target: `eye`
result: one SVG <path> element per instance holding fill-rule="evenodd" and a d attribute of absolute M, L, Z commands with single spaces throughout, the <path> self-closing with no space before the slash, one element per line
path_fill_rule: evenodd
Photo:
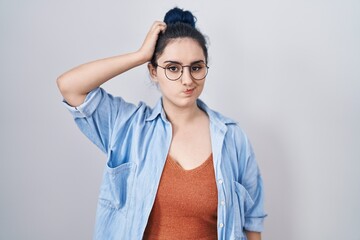
<path fill-rule="evenodd" d="M 172 72 L 179 72 L 180 71 L 180 67 L 177 65 L 169 65 L 165 68 L 169 71 Z"/>
<path fill-rule="evenodd" d="M 198 65 L 193 65 L 192 67 L 191 65 L 191 70 L 192 72 L 196 72 L 200 71 L 203 67 L 204 66 Z"/>

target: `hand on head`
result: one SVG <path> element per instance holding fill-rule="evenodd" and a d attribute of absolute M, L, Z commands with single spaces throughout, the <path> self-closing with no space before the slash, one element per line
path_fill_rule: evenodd
<path fill-rule="evenodd" d="M 140 52 L 144 55 L 148 62 L 149 61 L 150 61 L 154 53 L 157 40 L 160 33 L 165 31 L 166 29 L 166 23 L 164 22 L 159 21 L 155 21 L 151 27 L 139 51 Z"/>

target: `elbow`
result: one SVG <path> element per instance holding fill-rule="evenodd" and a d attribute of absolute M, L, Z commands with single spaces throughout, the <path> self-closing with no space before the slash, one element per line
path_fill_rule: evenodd
<path fill-rule="evenodd" d="M 57 86 L 60 92 L 64 99 L 68 102 L 72 100 L 72 93 L 70 91 L 69 80 L 64 74 L 60 76 L 56 79 Z"/>
<path fill-rule="evenodd" d="M 62 74 L 61 76 L 60 76 L 56 79 L 56 83 L 58 88 L 60 91 L 61 92 L 63 91 L 64 87 L 64 78 Z"/>
<path fill-rule="evenodd" d="M 85 99 L 87 94 L 81 94 L 74 91 L 75 87 L 73 83 L 74 82 L 72 78 L 68 78 L 70 77 L 65 73 L 57 78 L 56 82 L 59 90 L 61 94 L 65 100 L 68 104 L 74 107 L 76 107 L 83 103 Z"/>
<path fill-rule="evenodd" d="M 67 81 L 68 83 L 68 81 L 65 75 L 63 75 L 65 74 L 61 75 L 57 78 L 56 83 L 59 90 L 63 96 L 67 93 L 69 88 L 68 87 Z"/>

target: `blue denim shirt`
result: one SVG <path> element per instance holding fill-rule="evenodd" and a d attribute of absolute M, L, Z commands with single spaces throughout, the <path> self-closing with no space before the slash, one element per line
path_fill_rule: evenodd
<path fill-rule="evenodd" d="M 99 196 L 94 237 L 98 240 L 142 239 L 155 198 L 161 176 L 172 138 L 172 125 L 167 119 L 163 109 L 161 98 L 153 109 L 141 102 L 138 106 L 125 102 L 121 97 L 114 97 L 101 88 L 96 88 L 88 94 L 83 104 L 76 108 L 65 104 L 72 114 L 78 126 L 85 135 L 107 155 L 107 162 L 104 172 Z M 208 108 L 202 101 L 198 100 L 197 105 L 208 114 L 210 121 L 210 129 L 216 181 L 217 181 L 218 195 L 217 225 L 218 239 L 246 239 L 244 229 L 251 231 L 262 231 L 265 214 L 263 208 L 263 182 L 254 155 L 253 150 L 246 135 L 234 121 Z"/>

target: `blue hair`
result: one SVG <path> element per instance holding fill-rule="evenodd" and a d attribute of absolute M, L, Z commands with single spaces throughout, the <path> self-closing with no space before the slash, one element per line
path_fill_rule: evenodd
<path fill-rule="evenodd" d="M 196 18 L 190 11 L 185 11 L 176 7 L 175 8 L 167 12 L 164 18 L 164 22 L 167 24 L 173 24 L 179 22 L 185 23 L 190 25 L 194 28 L 195 28 Z"/>

